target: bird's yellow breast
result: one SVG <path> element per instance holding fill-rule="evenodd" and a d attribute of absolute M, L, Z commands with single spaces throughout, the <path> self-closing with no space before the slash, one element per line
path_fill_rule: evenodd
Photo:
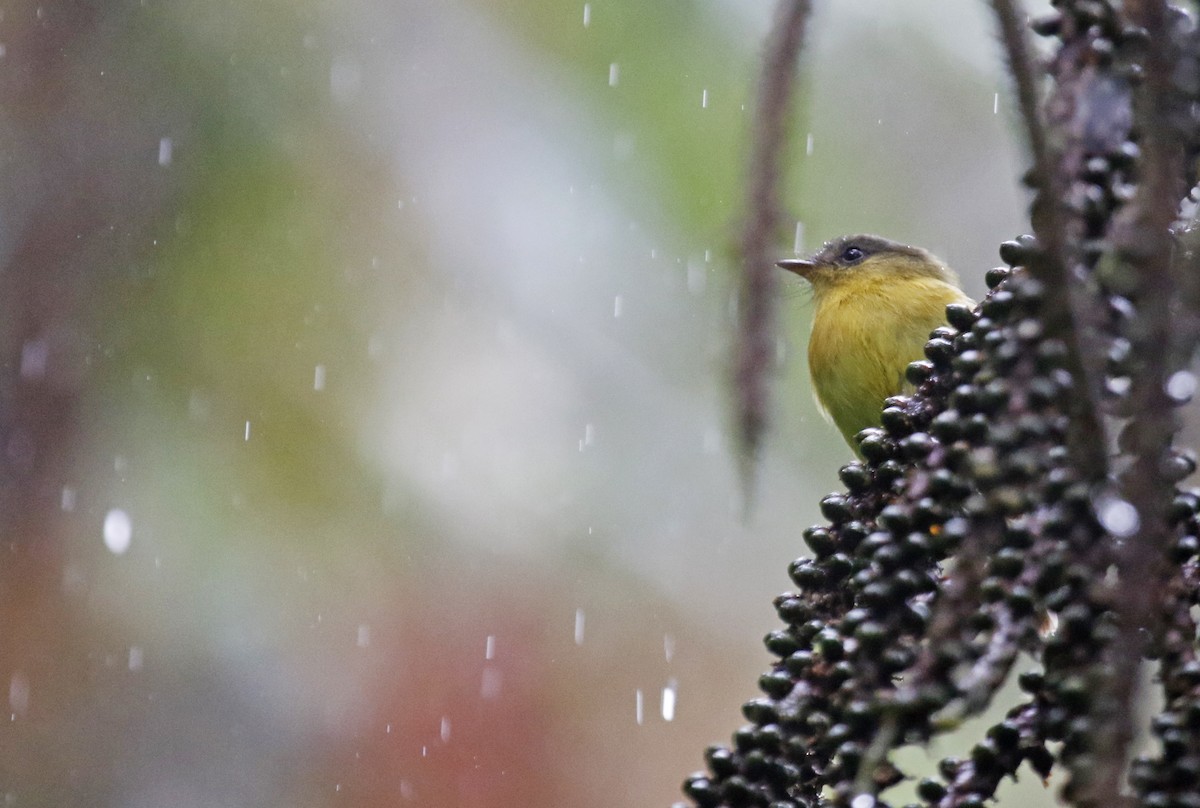
<path fill-rule="evenodd" d="M 816 291 L 814 317 L 808 351 L 810 372 L 818 401 L 853 447 L 853 435 L 868 427 L 878 425 L 884 399 L 904 391 L 906 365 L 923 357 L 923 348 L 932 330 L 946 322 L 945 307 L 951 303 L 972 303 L 962 291 L 952 285 L 932 277 L 896 277 L 888 274 L 869 272 Z"/>

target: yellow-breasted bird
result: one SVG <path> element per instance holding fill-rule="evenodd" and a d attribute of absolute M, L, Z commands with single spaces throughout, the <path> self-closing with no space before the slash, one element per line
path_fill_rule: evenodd
<path fill-rule="evenodd" d="M 829 241 L 812 258 L 781 260 L 778 265 L 801 276 L 812 285 L 815 309 L 808 351 L 809 369 L 818 402 L 857 453 L 854 435 L 868 427 L 879 425 L 884 399 L 905 391 L 907 365 L 924 357 L 923 349 L 933 329 L 946 324 L 946 305 L 956 303 L 975 306 L 959 287 L 956 273 L 928 251 L 871 235 L 848 235 Z"/>

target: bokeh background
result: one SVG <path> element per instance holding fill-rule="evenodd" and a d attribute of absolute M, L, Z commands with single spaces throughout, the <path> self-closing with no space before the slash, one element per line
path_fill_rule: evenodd
<path fill-rule="evenodd" d="M 670 804 L 709 742 L 727 740 L 769 659 L 758 638 L 776 625 L 770 599 L 790 586 L 785 570 L 849 451 L 813 407 L 803 359 L 810 308 L 798 280 L 782 292 L 777 411 L 759 471 L 753 510 L 745 519 L 728 425 L 733 261 L 758 60 L 773 4 L 735 0 L 259 0 L 9 0 L 0 7 L 0 691 L 0 792 L 5 806 L 646 806 Z M 956 266 L 975 295 L 1001 241 L 1025 230 L 1020 142 L 985 4 L 926 0 L 823 2 L 812 22 L 792 131 L 787 201 L 806 251 L 843 232 L 869 231 L 928 246 Z"/>

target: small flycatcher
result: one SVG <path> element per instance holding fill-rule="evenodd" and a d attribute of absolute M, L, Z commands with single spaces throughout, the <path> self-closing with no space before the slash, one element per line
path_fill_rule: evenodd
<path fill-rule="evenodd" d="M 812 285 L 815 308 L 808 351 L 809 367 L 817 401 L 857 453 L 856 434 L 866 428 L 879 425 L 884 399 L 906 391 L 905 370 L 910 363 L 924 358 L 923 348 L 933 329 L 946 324 L 946 305 L 956 303 L 975 306 L 960 288 L 956 273 L 928 251 L 871 235 L 848 235 L 829 242 L 811 258 L 781 260 L 778 265 L 801 276 Z"/>

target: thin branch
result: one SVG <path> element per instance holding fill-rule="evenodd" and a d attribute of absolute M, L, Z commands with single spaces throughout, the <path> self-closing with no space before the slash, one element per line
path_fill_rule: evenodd
<path fill-rule="evenodd" d="M 774 250 L 782 219 L 779 191 L 787 121 L 795 76 L 795 65 L 802 42 L 810 9 L 810 0 L 781 0 L 766 49 L 754 124 L 754 135 L 748 180 L 747 217 L 740 236 L 741 279 L 739 336 L 736 352 L 735 387 L 743 484 L 748 495 L 752 486 L 753 465 L 769 415 L 769 373 L 774 352 L 775 291 L 777 282 Z"/>
<path fill-rule="evenodd" d="M 1167 349 L 1174 339 L 1171 305 L 1173 290 L 1170 228 L 1178 208 L 1182 147 L 1170 120 L 1172 53 L 1168 8 L 1165 0 L 1127 0 L 1125 7 L 1131 21 L 1145 29 L 1153 46 L 1147 49 L 1137 121 L 1143 153 L 1138 193 L 1127 217 L 1116 223 L 1113 237 L 1121 257 L 1137 271 L 1137 332 L 1142 363 L 1134 379 L 1130 399 L 1138 415 L 1127 443 L 1134 463 L 1120 479 L 1121 495 L 1137 515 L 1136 528 L 1119 549 L 1120 573 L 1114 600 L 1120 619 L 1120 637 L 1111 654 L 1111 677 L 1100 712 L 1109 725 L 1097 732 L 1097 777 L 1089 785 L 1087 796 L 1094 805 L 1122 805 L 1125 762 L 1134 733 L 1129 707 L 1137 698 L 1137 676 L 1142 654 L 1142 632 L 1159 620 L 1160 596 L 1166 585 L 1166 550 L 1172 537 L 1166 513 L 1172 497 L 1172 481 L 1164 474 L 1165 461 L 1178 425 L 1173 403 L 1165 390 L 1173 353 Z"/>
<path fill-rule="evenodd" d="M 1009 71 L 1013 78 L 1019 107 L 1039 184 L 1053 181 L 1055 174 L 1055 164 L 1049 149 L 1047 136 L 1040 112 L 1040 101 L 1038 85 L 1043 72 L 1035 66 L 1023 19 L 1025 15 L 1019 6 L 1019 0 L 991 0 L 996 14 Z M 1043 244 L 1050 253 L 1061 256 L 1063 232 L 1059 207 L 1052 206 L 1046 213 L 1054 226 L 1047 228 L 1047 241 Z"/>
<path fill-rule="evenodd" d="M 1084 395 L 1076 396 L 1073 415 L 1073 435 L 1070 447 L 1076 468 L 1085 479 L 1100 480 L 1106 476 L 1108 442 L 1100 404 L 1103 377 L 1102 352 L 1093 336 L 1097 307 L 1070 276 L 1069 234 L 1063 203 L 1067 183 L 1063 178 L 1071 174 L 1052 151 L 1041 114 L 1038 84 L 1043 72 L 1035 63 L 1025 28 L 1025 14 L 1017 0 L 992 0 L 1009 69 L 1013 77 L 1019 106 L 1033 163 L 1032 181 L 1038 191 L 1032 207 L 1032 221 L 1041 250 L 1028 258 L 1028 270 L 1050 289 L 1062 291 L 1048 298 L 1045 322 L 1051 334 L 1063 340 L 1068 350 L 1068 369 L 1079 382 Z"/>

